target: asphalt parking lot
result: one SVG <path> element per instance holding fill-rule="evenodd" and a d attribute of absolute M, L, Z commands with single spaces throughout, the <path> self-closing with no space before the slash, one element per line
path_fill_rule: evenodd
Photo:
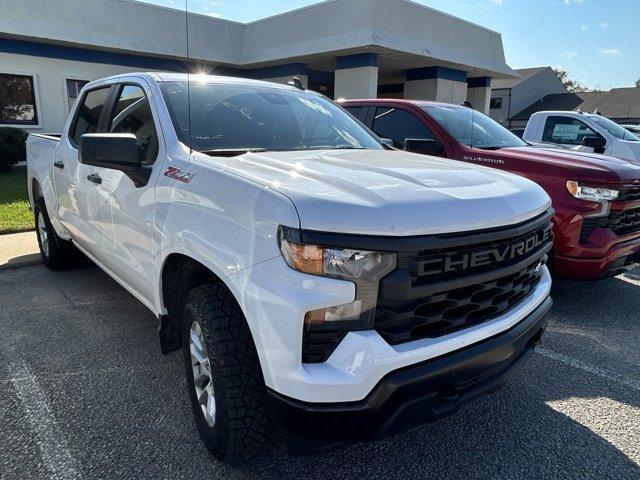
<path fill-rule="evenodd" d="M 358 444 L 320 455 L 297 458 L 286 456 L 283 446 L 236 467 L 218 464 L 199 443 L 187 401 L 180 353 L 164 357 L 159 352 L 153 315 L 99 269 L 89 266 L 63 273 L 53 273 L 38 265 L 0 273 L 0 479 L 113 479 L 320 478 L 430 478 L 517 479 L 522 478 L 603 479 L 640 479 L 640 280 L 622 276 L 598 283 L 557 282 L 554 288 L 555 303 L 549 330 L 540 349 L 512 381 L 498 392 L 469 405 L 450 418 L 377 443 Z"/>

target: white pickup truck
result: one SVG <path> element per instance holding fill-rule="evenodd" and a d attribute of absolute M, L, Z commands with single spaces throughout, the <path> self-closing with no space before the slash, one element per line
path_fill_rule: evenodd
<path fill-rule="evenodd" d="M 578 111 L 541 111 L 533 114 L 527 124 L 522 138 L 526 141 L 533 144 L 552 144 L 578 151 L 591 153 L 602 154 L 627 160 L 635 160 L 640 161 L 640 138 L 632 132 L 602 115 L 585 113 Z"/>
<path fill-rule="evenodd" d="M 206 446 L 221 460 L 255 453 L 279 426 L 292 449 L 333 442 L 379 438 L 452 413 L 461 403 L 500 386 L 540 340 L 550 305 L 550 276 L 544 261 L 552 245 L 550 200 L 540 187 L 521 177 L 484 167 L 392 150 L 338 106 L 320 94 L 265 82 L 210 76 L 147 73 L 118 76 L 92 82 L 83 89 L 60 137 L 32 134 L 27 143 L 29 189 L 44 263 L 53 270 L 68 267 L 79 249 L 158 316 L 162 352 L 183 348 L 188 388 L 198 430 Z"/>

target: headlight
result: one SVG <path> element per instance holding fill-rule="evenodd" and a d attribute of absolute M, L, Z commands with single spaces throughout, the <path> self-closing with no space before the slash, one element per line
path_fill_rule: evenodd
<path fill-rule="evenodd" d="M 600 202 L 613 200 L 618 197 L 619 191 L 614 189 L 595 187 L 581 186 L 578 182 L 572 181 L 567 181 L 566 185 L 569 192 L 576 198 L 589 201 Z"/>
<path fill-rule="evenodd" d="M 356 286 L 356 293 L 355 300 L 348 304 L 311 311 L 305 315 L 305 322 L 306 326 L 331 324 L 338 326 L 333 322 L 345 322 L 344 326 L 351 326 L 362 329 L 372 328 L 377 301 L 378 285 L 381 278 L 395 269 L 397 256 L 393 253 L 389 253 L 352 249 L 345 249 L 298 243 L 284 239 L 281 234 L 279 241 L 282 254 L 288 265 L 292 268 L 305 273 L 347 280 L 354 282 Z"/>

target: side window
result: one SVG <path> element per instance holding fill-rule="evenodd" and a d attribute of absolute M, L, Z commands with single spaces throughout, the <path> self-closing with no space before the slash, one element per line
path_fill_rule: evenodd
<path fill-rule="evenodd" d="M 502 108 L 502 104 L 503 98 L 501 97 L 490 98 L 490 109 L 500 109 Z"/>
<path fill-rule="evenodd" d="M 97 132 L 101 113 L 108 98 L 110 87 L 106 87 L 89 91 L 85 96 L 79 108 L 73 129 L 73 133 L 68 135 L 75 145 L 79 145 L 81 138 L 83 134 L 93 133 Z"/>
<path fill-rule="evenodd" d="M 121 89 L 116 101 L 114 110 L 109 123 L 110 127 L 108 132 L 115 133 L 131 133 L 137 138 L 141 156 L 143 163 L 149 165 L 155 162 L 158 152 L 158 137 L 148 99 L 141 87 L 132 85 L 125 85 Z"/>
<path fill-rule="evenodd" d="M 359 106 L 355 106 L 351 107 L 344 107 L 347 112 L 348 112 L 364 124 L 366 124 L 366 118 L 367 108 L 369 107 Z"/>
<path fill-rule="evenodd" d="M 77 97 L 84 86 L 90 82 L 83 80 L 66 79 L 67 96 L 68 108 L 70 113 Z"/>
<path fill-rule="evenodd" d="M 568 117 L 554 116 L 550 116 L 546 120 L 542 137 L 542 141 L 559 144 L 580 145 L 584 137 L 600 137 L 600 135 L 580 120 Z"/>
<path fill-rule="evenodd" d="M 385 108 L 377 108 L 372 129 L 379 137 L 391 139 L 397 148 L 403 148 L 406 138 L 435 140 L 435 136 L 417 117 L 410 113 L 400 109 L 383 107 Z"/>

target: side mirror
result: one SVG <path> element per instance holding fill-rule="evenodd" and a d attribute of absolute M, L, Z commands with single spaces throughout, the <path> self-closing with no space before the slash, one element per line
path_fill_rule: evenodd
<path fill-rule="evenodd" d="M 392 139 L 386 138 L 380 138 L 380 139 L 384 145 L 393 149 L 396 149 L 395 145 Z"/>
<path fill-rule="evenodd" d="M 585 136 L 582 140 L 582 146 L 593 148 L 594 152 L 602 154 L 605 152 L 606 140 L 599 136 Z"/>
<path fill-rule="evenodd" d="M 444 145 L 437 140 L 433 139 L 424 139 L 406 138 L 404 144 L 404 150 L 410 152 L 428 155 L 437 156 L 442 156 L 444 153 Z"/>
<path fill-rule="evenodd" d="M 90 165 L 98 167 L 119 170 L 125 172 L 134 172 L 140 169 L 141 165 L 141 158 L 136 137 L 132 134 L 96 133 L 98 134 L 86 134 L 82 135 L 79 148 L 79 162 L 86 165 Z"/>

